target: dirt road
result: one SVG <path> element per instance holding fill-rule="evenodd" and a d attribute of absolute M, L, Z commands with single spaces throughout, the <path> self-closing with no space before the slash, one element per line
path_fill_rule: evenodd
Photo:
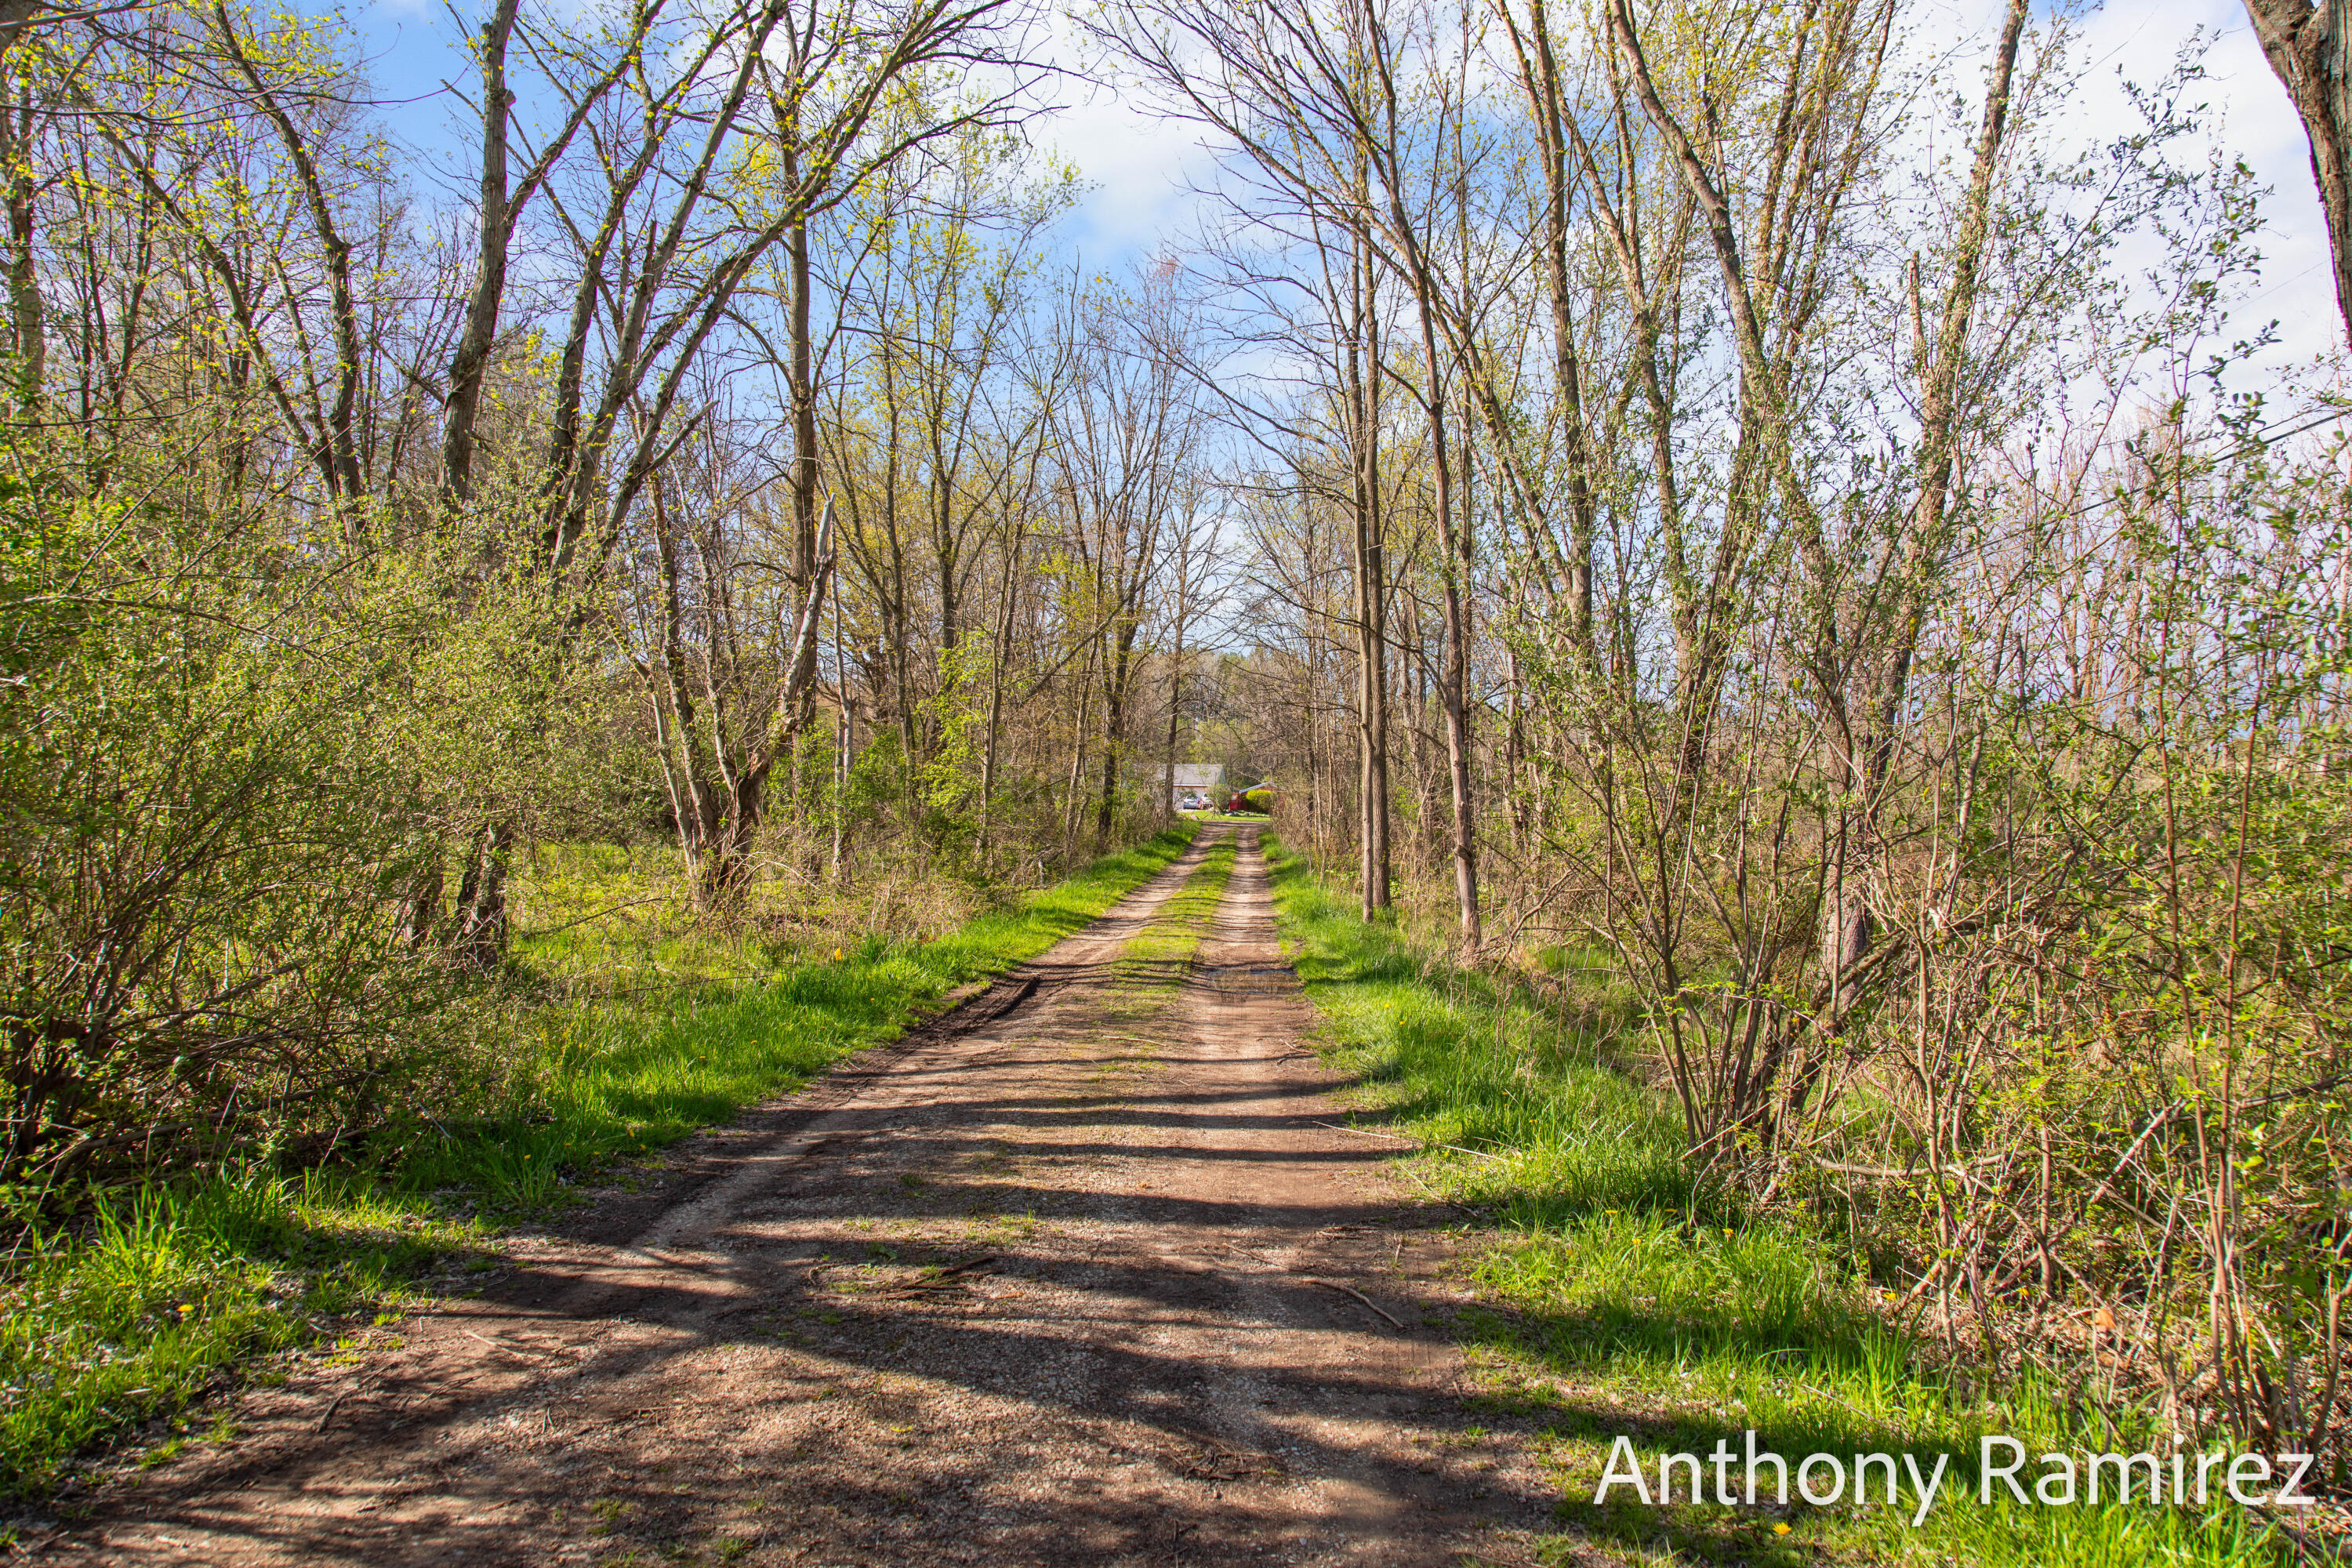
<path fill-rule="evenodd" d="M 1181 862 L 987 999 L 683 1152 L 658 1193 L 606 1201 L 515 1251 L 515 1270 L 484 1294 L 405 1321 L 394 1348 L 247 1397 L 236 1444 L 171 1465 L 37 1552 L 41 1563 L 1066 1564 L 1520 1563 L 1550 1510 L 1517 1439 L 1474 1426 L 1444 1323 L 1461 1300 L 1439 1277 L 1448 1246 L 1412 1192 L 1382 1169 L 1387 1145 L 1318 1124 L 1341 1119 L 1308 1044 L 1310 1014 L 1276 943 L 1264 868 L 1250 828 L 1206 940 L 1180 979 L 1120 956 L 1227 828 L 1208 830 Z"/>

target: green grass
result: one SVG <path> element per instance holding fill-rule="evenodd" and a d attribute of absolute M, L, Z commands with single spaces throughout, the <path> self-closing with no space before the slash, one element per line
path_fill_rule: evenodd
<path fill-rule="evenodd" d="M 551 996 L 573 997 L 625 994 L 688 984 L 727 984 L 767 976 L 794 958 L 823 957 L 823 953 L 782 953 L 761 942 L 760 927 L 751 921 L 719 921 L 695 916 L 677 892 L 685 877 L 674 846 L 560 841 L 535 846 L 520 889 L 510 962 L 516 972 Z"/>
<path fill-rule="evenodd" d="M 427 1134 L 351 1168 L 285 1175 L 255 1167 L 115 1195 L 69 1234 L 26 1229 L 0 1275 L 0 1497 L 38 1496 L 53 1488 L 78 1456 L 136 1430 L 173 1447 L 174 1417 L 239 1364 L 348 1330 L 354 1314 L 399 1305 L 437 1259 L 450 1268 L 445 1284 L 494 1265 L 496 1223 L 560 1204 L 583 1181 L 805 1083 L 851 1052 L 890 1038 L 954 988 L 1033 957 L 1085 926 L 1182 853 L 1194 831 L 1187 825 L 977 918 L 930 942 L 854 942 L 832 958 L 732 980 L 693 979 L 756 964 L 756 954 L 732 938 L 668 931 L 645 947 L 646 983 L 586 1003 L 544 1003 L 522 1016 L 520 1048 L 532 1057 L 502 1112 L 459 1124 L 426 1121 Z"/>
<path fill-rule="evenodd" d="M 1661 1100 L 1604 1061 L 1600 1034 L 1569 1026 L 1522 992 L 1500 987 L 1486 976 L 1463 973 L 1414 949 L 1393 927 L 1367 924 L 1294 859 L 1275 859 L 1272 881 L 1280 921 L 1306 989 L 1326 1019 L 1328 1037 L 1351 1072 L 1378 1092 L 1377 1121 L 1430 1142 L 1472 1151 L 1437 1154 L 1451 1189 L 1466 1201 L 1501 1205 L 1510 1224 L 1538 1229 L 1571 1216 L 1617 1209 L 1660 1210 L 1698 1218 L 1699 1202 L 1680 1155 L 1679 1121 Z"/>
<path fill-rule="evenodd" d="M 1235 861 L 1235 846 L 1230 841 L 1212 846 L 1181 888 L 1161 903 L 1145 927 L 1121 947 L 1110 981 L 1095 1004 L 1097 1018 L 1102 1023 L 1139 1026 L 1163 1009 L 1174 996 L 1209 929 Z M 1149 1030 L 1128 1035 L 1138 1058 L 1157 1059 Z"/>
<path fill-rule="evenodd" d="M 1367 924 L 1298 859 L 1276 858 L 1272 874 L 1278 921 L 1310 998 L 1326 1020 L 1329 1057 L 1361 1086 L 1359 1120 L 1424 1141 L 1408 1168 L 1429 1187 L 1492 1218 L 1498 1233 L 1471 1266 L 1488 1306 L 1466 1314 L 1461 1331 L 1491 1405 L 1529 1419 L 1562 1489 L 1560 1553 L 1588 1535 L 1643 1561 L 1777 1563 L 1918 1561 L 1990 1565 L 2253 1564 L 2299 1560 L 2285 1532 L 2232 1502 L 2198 1509 L 1977 1504 L 1977 1443 L 1986 1434 L 2014 1434 L 2032 1451 L 2138 1451 L 2152 1447 L 2150 1414 L 2017 1380 L 1987 1389 L 1963 1359 L 1937 1356 L 1897 1333 L 1858 1270 L 1793 1213 L 1757 1214 L 1691 1183 L 1671 1105 L 1612 1058 L 1632 1020 L 1603 1006 L 1566 1020 L 1521 991 L 1419 951 L 1390 926 Z M 1614 1436 L 1626 1434 L 1653 1481 L 1661 1453 L 1711 1454 L 1720 1439 L 1741 1454 L 1751 1428 L 1759 1447 L 1796 1461 L 1811 1453 L 1913 1453 L 1928 1471 L 1940 1453 L 1951 1458 L 1940 1501 L 1915 1529 L 1911 1504 L 1814 1507 L 1643 1506 L 1623 1487 L 1592 1505 Z"/>
<path fill-rule="evenodd" d="M 1150 979 L 1180 980 L 1208 932 L 1236 860 L 1236 847 L 1231 840 L 1213 845 L 1181 887 L 1160 906 L 1144 930 L 1126 944 L 1120 955 L 1121 966 Z"/>
<path fill-rule="evenodd" d="M 853 1050 L 892 1037 L 909 1019 L 958 985 L 1008 969 L 1080 930 L 1183 852 L 1192 836 L 1188 827 L 1164 833 L 1137 848 L 1100 859 L 1078 876 L 988 912 L 929 942 L 894 942 L 873 935 L 843 946 L 840 958 L 790 965 L 762 979 L 711 982 L 670 989 L 650 1006 L 641 995 L 549 1008 L 537 1020 L 543 1089 L 496 1124 L 432 1132 L 403 1157 L 404 1183 L 420 1188 L 464 1187 L 525 1207 L 553 1201 L 578 1173 L 654 1150 L 775 1094 L 791 1092 Z"/>
<path fill-rule="evenodd" d="M 67 1458 L 129 1428 L 171 1416 L 215 1387 L 225 1369 L 310 1341 L 344 1324 L 352 1314 L 390 1300 L 434 1258 L 479 1242 L 479 1226 L 449 1220 L 407 1195 L 359 1173 L 311 1172 L 295 1178 L 250 1170 L 173 1186 L 154 1186 L 99 1208 L 86 1230 L 71 1237 L 25 1233 L 0 1284 L 0 1496 L 36 1494 L 56 1481 Z"/>

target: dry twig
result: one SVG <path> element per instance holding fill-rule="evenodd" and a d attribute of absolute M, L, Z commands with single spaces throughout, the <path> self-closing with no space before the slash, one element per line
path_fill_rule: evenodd
<path fill-rule="evenodd" d="M 1373 1302 L 1361 1292 L 1349 1286 L 1324 1279 L 1308 1277 L 1307 1282 L 1348 1294 L 1398 1329 L 1402 1330 L 1406 1327 L 1402 1321 Z"/>

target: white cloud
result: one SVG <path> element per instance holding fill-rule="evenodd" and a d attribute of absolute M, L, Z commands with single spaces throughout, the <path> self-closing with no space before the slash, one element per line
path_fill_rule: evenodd
<path fill-rule="evenodd" d="M 1089 188 L 1063 233 L 1090 268 L 1111 272 L 1184 240 L 1198 210 L 1196 187 L 1213 180 L 1218 156 L 1203 143 L 1201 127 L 1156 114 L 1139 89 L 1116 81 L 1075 34 L 1067 18 L 1056 16 L 1049 52 L 1050 60 L 1071 73 L 1062 81 L 1063 108 L 1036 129 L 1041 144 L 1076 165 Z"/>

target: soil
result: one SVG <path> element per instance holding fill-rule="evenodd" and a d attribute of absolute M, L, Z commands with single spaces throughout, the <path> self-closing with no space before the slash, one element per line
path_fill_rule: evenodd
<path fill-rule="evenodd" d="M 1256 828 L 1220 826 L 1105 919 L 952 1014 L 677 1152 L 654 1191 L 610 1196 L 508 1249 L 511 1269 L 481 1294 L 406 1318 L 376 1350 L 240 1398 L 238 1439 L 101 1491 L 78 1521 L 29 1549 L 41 1563 L 323 1564 L 716 1563 L 795 1564 L 1528 1563 L 1556 1495 L 1507 1420 L 1465 1409 L 1471 1377 L 1448 1325 L 1471 1299 L 1455 1280 L 1459 1216 L 1404 1184 L 1387 1163 L 1402 1145 L 1337 1129 L 1344 1088 L 1312 1052 L 1313 1016 L 1276 942 Z M 1119 954 L 1215 841 L 1236 835 L 1240 857 L 1208 937 L 1181 973 L 1154 973 Z"/>

